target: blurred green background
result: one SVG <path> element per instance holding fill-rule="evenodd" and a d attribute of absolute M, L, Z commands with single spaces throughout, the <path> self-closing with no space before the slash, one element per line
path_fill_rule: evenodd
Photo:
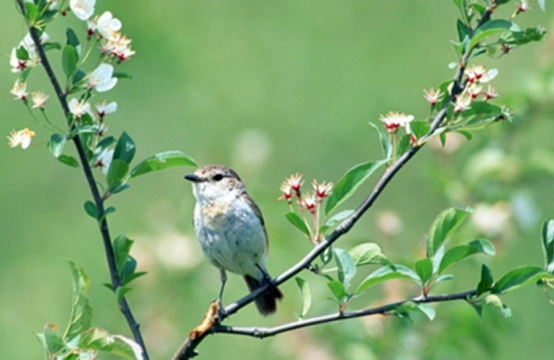
<path fill-rule="evenodd" d="M 268 269 L 274 276 L 293 265 L 311 246 L 285 219 L 286 204 L 276 202 L 282 179 L 298 171 L 310 179 L 337 181 L 352 165 L 381 156 L 376 136 L 367 123 L 392 109 L 424 118 L 429 112 L 421 91 L 453 76 L 447 64 L 456 60 L 449 41 L 455 38 L 456 9 L 450 1 L 295 1 L 263 2 L 243 1 L 98 1 L 96 14 L 110 9 L 123 23 L 123 32 L 132 38 L 136 55 L 120 69 L 136 76 L 95 99 L 117 100 L 120 109 L 106 118 L 112 135 L 126 130 L 138 144 L 137 159 L 165 150 L 185 151 L 201 164 L 222 163 L 237 170 L 264 213 L 271 241 Z M 457 151 L 447 152 L 427 147 L 404 168 L 373 207 L 337 246 L 348 248 L 365 241 L 377 241 L 392 260 L 409 265 L 422 252 L 424 237 L 435 215 L 447 206 L 473 206 L 480 220 L 468 221 L 452 241 L 471 241 L 477 236 L 487 236 L 497 244 L 498 255 L 493 259 L 475 258 L 452 269 L 457 279 L 437 287 L 436 293 L 467 290 L 478 282 L 479 261 L 486 261 L 497 277 L 513 266 L 528 264 L 543 265 L 538 233 L 541 219 L 554 216 L 552 121 L 552 44 L 548 40 L 516 50 L 500 60 L 477 59 L 501 71 L 494 83 L 515 111 L 515 122 L 482 131 Z M 0 314 L 0 359 L 41 359 L 41 347 L 32 334 L 49 322 L 65 327 L 71 304 L 71 281 L 66 259 L 83 267 L 92 279 L 91 298 L 95 324 L 115 333 L 130 334 L 110 292 L 100 284 L 110 280 L 96 224 L 83 212 L 83 203 L 90 198 L 82 173 L 57 162 L 45 148 L 49 133 L 34 123 L 23 106 L 8 93 L 15 78 L 9 67 L 9 53 L 27 33 L 12 1 L 0 2 L 0 52 L 6 56 L 0 71 L 0 133 L 29 126 L 38 133 L 28 151 L 0 146 L 1 175 Z M 505 320 L 488 311 L 482 320 L 465 303 L 440 304 L 435 322 L 421 319 L 414 324 L 390 318 L 368 318 L 289 333 L 263 341 L 223 335 L 207 338 L 199 349 L 202 359 L 377 359 L 550 358 L 554 310 L 540 290 L 530 286 L 503 298 L 515 314 Z M 138 280 L 128 298 L 143 331 L 153 360 L 168 358 L 192 328 L 201 320 L 210 300 L 217 296 L 220 275 L 202 257 L 190 223 L 194 204 L 189 185 L 181 177 L 194 169 L 177 168 L 136 179 L 131 188 L 109 201 L 118 211 L 109 218 L 112 236 L 124 233 L 137 242 L 132 252 L 148 275 Z M 301 298 L 294 282 L 281 286 L 285 296 L 277 315 L 263 320 L 251 306 L 232 318 L 228 324 L 269 326 L 294 321 L 293 312 L 301 310 Z M 394 284 L 355 300 L 355 308 L 415 295 L 408 283 Z M 313 275 L 304 274 L 317 301 L 309 315 L 322 314 L 334 310 L 325 284 Z M 66 26 L 85 32 L 83 25 L 71 14 L 48 29 L 52 41 L 62 42 Z M 543 13 L 537 8 L 517 18 L 519 24 L 551 26 L 552 12 Z M 232 276 L 227 287 L 224 303 L 244 295 L 246 289 L 240 278 Z M 31 90 L 42 88 L 52 94 L 40 69 L 36 69 L 29 79 Z M 392 217 L 403 224 L 388 234 L 378 224 Z M 354 207 L 371 188 L 371 180 L 344 208 Z M 52 97 L 46 110 L 53 119 L 61 114 Z M 49 52 L 59 71 L 60 55 Z M 511 14 L 515 5 L 510 3 L 501 14 Z"/>

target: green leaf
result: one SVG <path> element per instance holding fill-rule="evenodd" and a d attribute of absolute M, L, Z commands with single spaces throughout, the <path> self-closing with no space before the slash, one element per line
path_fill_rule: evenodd
<path fill-rule="evenodd" d="M 121 234 L 115 239 L 113 243 L 114 254 L 118 271 L 121 277 L 125 263 L 129 255 L 130 250 L 134 242 L 135 241 L 128 239 L 125 235 Z"/>
<path fill-rule="evenodd" d="M 62 154 L 64 146 L 65 146 L 67 138 L 67 136 L 54 133 L 54 134 L 51 135 L 48 145 L 50 152 L 57 158 Z"/>
<path fill-rule="evenodd" d="M 431 278 L 433 274 L 433 266 L 432 262 L 430 258 L 424 258 L 415 262 L 414 267 L 417 274 L 421 280 L 421 283 L 424 284 L 428 282 Z"/>
<path fill-rule="evenodd" d="M 492 272 L 485 264 L 482 264 L 481 273 L 481 278 L 479 283 L 477 286 L 477 292 L 476 296 L 479 296 L 490 290 L 494 282 Z"/>
<path fill-rule="evenodd" d="M 354 294 L 358 294 L 366 289 L 379 283 L 392 279 L 402 278 L 406 278 L 410 279 L 419 285 L 422 285 L 419 276 L 415 272 L 408 268 L 404 266 L 400 265 L 391 265 L 389 266 L 383 267 L 375 271 L 363 280 L 356 290 Z"/>
<path fill-rule="evenodd" d="M 134 76 L 130 74 L 123 72 L 118 71 L 114 72 L 112 76 L 119 79 L 129 79 L 133 80 L 134 78 Z"/>
<path fill-rule="evenodd" d="M 122 281 L 121 285 L 124 286 L 128 284 L 138 278 L 143 276 L 147 274 L 148 273 L 143 271 L 141 272 L 135 272 L 123 278 L 122 277 Z M 113 287 L 111 289 L 113 292 Z"/>
<path fill-rule="evenodd" d="M 115 293 L 116 295 L 116 300 L 118 304 L 121 303 L 121 302 L 127 293 L 131 291 L 132 289 L 131 287 L 123 286 L 118 286 Z"/>
<path fill-rule="evenodd" d="M 417 121 L 413 121 L 410 123 L 410 127 L 412 134 L 417 138 L 415 139 L 419 139 L 421 138 L 429 132 L 430 128 L 430 126 L 427 121 L 421 120 L 415 120 Z"/>
<path fill-rule="evenodd" d="M 299 315 L 300 320 L 301 319 L 305 318 L 305 317 L 311 306 L 312 302 L 311 292 L 310 289 L 309 284 L 305 282 L 306 281 L 299 277 L 295 277 L 295 279 L 296 283 L 300 290 L 302 296 L 303 302 L 302 311 Z"/>
<path fill-rule="evenodd" d="M 325 224 L 326 226 L 331 227 L 341 222 L 347 218 L 354 213 L 354 210 L 345 210 L 336 214 L 327 220 Z"/>
<path fill-rule="evenodd" d="M 424 315 L 431 321 L 435 318 L 436 313 L 434 309 L 430 305 L 422 303 L 418 304 L 411 301 L 406 301 L 395 309 L 395 315 L 405 318 L 411 319 L 410 313 L 416 313 Z"/>
<path fill-rule="evenodd" d="M 26 17 L 29 21 L 29 23 L 33 24 L 38 17 L 39 15 L 39 10 L 38 6 L 33 3 L 29 2 L 24 2 L 24 5 L 26 9 L 25 13 Z"/>
<path fill-rule="evenodd" d="M 490 294 L 486 296 L 485 301 L 485 305 L 489 306 L 501 312 L 502 315 L 506 318 L 511 317 L 512 313 L 510 308 L 504 304 L 502 302 L 499 296 L 492 294 Z"/>
<path fill-rule="evenodd" d="M 443 274 L 445 275 L 441 275 L 436 278 L 435 283 L 437 283 L 451 280 L 455 277 L 453 275 L 449 274 Z"/>
<path fill-rule="evenodd" d="M 43 340 L 43 345 L 49 354 L 54 354 L 61 350 L 66 346 L 63 339 L 56 329 L 56 326 L 51 324 L 46 324 L 44 328 L 44 333 L 41 334 L 41 343 Z"/>
<path fill-rule="evenodd" d="M 89 200 L 85 202 L 84 207 L 85 210 L 87 214 L 96 220 L 99 220 L 99 216 L 100 218 L 96 205 L 91 201 Z"/>
<path fill-rule="evenodd" d="M 375 243 L 363 243 L 349 250 L 349 254 L 353 259 L 356 266 L 360 266 L 368 264 L 392 265 L 390 262 L 381 251 L 381 248 Z"/>
<path fill-rule="evenodd" d="M 340 281 L 336 280 L 332 280 L 328 282 L 327 281 L 327 285 L 332 292 L 338 304 L 341 304 L 342 302 L 346 296 L 346 290 L 343 283 Z"/>
<path fill-rule="evenodd" d="M 554 219 L 544 221 L 542 228 L 541 235 L 544 254 L 545 260 L 545 269 L 550 273 L 554 273 Z"/>
<path fill-rule="evenodd" d="M 471 31 L 467 26 L 467 25 L 463 23 L 459 18 L 457 21 L 457 24 L 458 38 L 460 42 L 464 41 L 464 39 L 469 38 L 471 38 Z"/>
<path fill-rule="evenodd" d="M 468 131 L 467 130 L 459 129 L 460 130 L 456 130 L 456 132 L 464 136 L 468 141 L 472 139 L 473 137 L 473 135 Z"/>
<path fill-rule="evenodd" d="M 406 134 L 401 136 L 398 141 L 397 146 L 396 156 L 398 157 L 405 153 L 410 147 L 410 142 L 411 136 L 410 134 Z"/>
<path fill-rule="evenodd" d="M 392 157 L 393 147 L 391 142 L 387 134 L 382 127 L 378 126 L 373 123 L 369 122 L 369 125 L 375 129 L 379 136 L 380 141 L 384 156 L 387 161 Z"/>
<path fill-rule="evenodd" d="M 129 255 L 126 259 L 121 273 L 121 278 L 126 278 L 130 276 L 135 273 L 138 262 L 133 257 Z"/>
<path fill-rule="evenodd" d="M 519 46 L 524 45 L 531 42 L 541 41 L 543 39 L 547 32 L 545 28 L 541 26 L 534 28 L 528 28 L 523 31 L 517 32 L 513 32 L 509 34 L 501 39 L 501 43 L 513 46 Z"/>
<path fill-rule="evenodd" d="M 77 36 L 74 31 L 70 28 L 67 28 L 66 33 L 66 40 L 67 38 L 66 44 L 76 48 L 80 45 L 80 43 Z"/>
<path fill-rule="evenodd" d="M 536 282 L 542 279 L 547 278 L 552 279 L 554 276 L 538 266 L 522 266 L 512 270 L 507 273 L 496 282 L 491 290 L 491 294 L 502 294 L 511 291 L 530 282 Z"/>
<path fill-rule="evenodd" d="M 476 30 L 470 42 L 469 47 L 471 49 L 473 48 L 480 42 L 491 36 L 498 34 L 512 32 L 520 32 L 521 30 L 517 25 L 507 20 L 501 19 L 497 19 L 488 21 L 478 28 Z"/>
<path fill-rule="evenodd" d="M 338 182 L 326 203 L 325 213 L 326 215 L 330 213 L 339 205 L 350 197 L 359 187 L 364 181 L 368 179 L 373 172 L 387 162 L 381 159 L 381 161 L 369 162 L 360 164 L 350 169 L 342 179 Z"/>
<path fill-rule="evenodd" d="M 287 212 L 285 215 L 288 221 L 301 231 L 308 236 L 310 236 L 310 234 L 309 230 L 307 226 L 300 216 L 293 212 Z"/>
<path fill-rule="evenodd" d="M 89 299 L 88 294 L 90 285 L 90 281 L 84 270 L 76 266 L 73 262 L 69 261 L 70 268 L 73 276 L 73 301 L 69 324 L 64 334 L 63 338 L 67 339 L 71 339 L 81 333 L 90 328 L 92 316 L 92 309 L 89 304 Z"/>
<path fill-rule="evenodd" d="M 468 211 L 454 208 L 449 208 L 440 213 L 435 220 L 430 230 L 429 236 L 427 240 L 427 256 L 432 257 L 437 250 L 456 227 L 459 226 L 469 212 Z"/>
<path fill-rule="evenodd" d="M 128 165 L 130 164 L 133 158 L 136 151 L 136 147 L 134 142 L 130 136 L 124 131 L 119 138 L 114 150 L 113 159 L 116 160 L 120 160 L 124 162 Z"/>
<path fill-rule="evenodd" d="M 154 171 L 177 166 L 197 166 L 196 162 L 191 157 L 184 153 L 179 151 L 169 151 L 165 152 L 159 153 L 142 161 L 131 170 L 129 179 Z"/>
<path fill-rule="evenodd" d="M 115 355 L 119 355 L 128 359 L 139 360 L 143 360 L 142 350 L 138 344 L 132 340 L 119 335 L 110 335 L 106 330 L 99 328 L 92 328 L 83 333 L 78 346 L 83 349 L 106 352 Z"/>
<path fill-rule="evenodd" d="M 72 78 L 75 74 L 77 70 L 78 55 L 75 47 L 70 45 L 66 45 L 62 51 L 62 66 L 64 73 L 68 79 Z"/>
<path fill-rule="evenodd" d="M 482 253 L 480 254 L 492 255 L 496 254 L 495 253 L 494 245 L 487 240 L 483 239 L 479 239 L 471 242 L 467 244 L 456 246 L 451 248 L 447 251 L 440 264 L 439 273 L 441 273 L 452 264 L 472 255 Z"/>
<path fill-rule="evenodd" d="M 16 50 L 16 57 L 20 60 L 25 61 L 29 59 L 29 54 L 27 50 L 24 46 L 19 46 Z"/>
<path fill-rule="evenodd" d="M 69 155 L 62 154 L 57 157 L 57 158 L 60 162 L 65 164 L 71 167 L 78 168 L 80 167 L 80 165 L 78 161 L 73 157 Z"/>
<path fill-rule="evenodd" d="M 345 291 L 349 288 L 351 279 L 355 276 L 357 268 L 354 260 L 346 250 L 341 249 L 337 248 L 332 248 L 335 255 L 335 260 L 337 264 L 338 270 L 338 276 L 339 280 L 343 283 Z"/>
<path fill-rule="evenodd" d="M 110 164 L 107 175 L 107 182 L 110 189 L 113 189 L 120 185 L 122 181 L 125 177 L 129 169 L 129 165 L 125 162 L 117 159 L 113 159 Z"/>

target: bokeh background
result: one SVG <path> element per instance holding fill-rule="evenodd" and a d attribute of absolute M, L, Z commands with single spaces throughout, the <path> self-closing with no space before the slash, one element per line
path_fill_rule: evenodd
<path fill-rule="evenodd" d="M 97 98 L 118 101 L 119 110 L 107 118 L 111 134 L 127 131 L 137 143 L 137 160 L 164 150 L 184 150 L 201 164 L 220 163 L 236 168 L 263 211 L 271 240 L 269 270 L 274 276 L 293 265 L 311 246 L 283 217 L 287 205 L 276 201 L 282 179 L 298 171 L 310 179 L 337 181 L 352 165 L 381 157 L 377 139 L 368 122 L 393 109 L 425 118 L 429 110 L 421 92 L 453 76 L 448 64 L 456 59 L 449 40 L 455 39 L 456 10 L 451 1 L 298 1 L 260 2 L 244 1 L 98 1 L 96 13 L 111 10 L 123 23 L 123 32 L 132 38 L 136 55 L 120 69 L 135 75 L 134 80 L 121 80 L 115 89 Z M 451 268 L 456 280 L 437 286 L 436 293 L 467 290 L 478 282 L 480 262 L 487 262 L 497 277 L 513 266 L 543 263 L 538 231 L 543 218 L 554 216 L 554 161 L 552 139 L 552 39 L 518 49 L 499 61 L 483 58 L 477 61 L 500 70 L 494 83 L 515 112 L 515 121 L 478 132 L 472 141 L 451 138 L 447 150 L 428 146 L 395 178 L 375 205 L 337 246 L 348 248 L 365 241 L 377 241 L 392 260 L 409 265 L 422 252 L 425 234 L 435 216 L 447 206 L 472 206 L 476 212 L 451 241 L 455 243 L 486 236 L 497 245 L 498 255 L 492 259 L 476 258 Z M 0 244 L 0 359 L 41 359 L 41 348 L 33 333 L 49 322 L 65 327 L 71 304 L 71 279 L 66 260 L 77 262 L 90 275 L 94 324 L 115 333 L 130 334 L 111 294 L 101 283 L 110 281 L 96 224 L 83 212 L 83 203 L 90 198 L 82 173 L 57 162 L 45 148 L 49 133 L 35 124 L 23 106 L 8 94 L 15 78 L 9 67 L 9 52 L 27 33 L 12 0 L 0 2 L 0 52 L 5 55 L 0 74 L 0 134 L 30 126 L 37 132 L 33 145 L 25 151 L 0 146 L 1 171 Z M 433 323 L 421 318 L 414 323 L 390 318 L 359 319 L 286 334 L 263 341 L 223 335 L 208 338 L 199 349 L 202 359 L 458 359 L 471 358 L 492 359 L 551 358 L 554 309 L 540 290 L 530 285 L 503 298 L 515 313 L 507 320 L 488 310 L 482 320 L 464 303 L 437 305 L 438 315 Z M 177 168 L 138 178 L 129 189 L 109 201 L 118 211 L 108 218 L 113 236 L 124 233 L 136 241 L 133 253 L 148 276 L 137 280 L 128 298 L 143 331 L 153 360 L 169 358 L 190 330 L 201 320 L 210 300 L 218 296 L 219 273 L 204 261 L 190 224 L 194 205 L 190 187 L 181 177 L 194 169 Z M 281 286 L 286 296 L 277 315 L 263 320 L 251 306 L 230 319 L 229 324 L 270 326 L 294 320 L 293 312 L 301 310 L 301 296 L 293 281 Z M 377 289 L 354 301 L 352 307 L 364 307 L 416 294 L 405 281 Z M 312 274 L 301 275 L 311 284 L 315 303 L 309 314 L 322 314 L 334 310 L 326 284 Z M 544 13 L 536 7 L 516 20 L 523 26 L 552 25 L 552 9 Z M 84 32 L 83 25 L 71 14 L 49 27 L 51 38 L 62 43 L 66 26 Z M 246 294 L 240 278 L 232 276 L 224 298 L 226 303 Z M 41 88 L 52 94 L 39 68 L 30 77 L 31 89 Z M 353 208 L 371 188 L 371 180 L 344 208 Z M 52 97 L 46 110 L 61 125 L 61 113 Z M 59 51 L 49 53 L 60 71 Z M 516 5 L 510 3 L 502 13 L 510 14 Z M 361 269 L 360 279 L 374 269 Z"/>

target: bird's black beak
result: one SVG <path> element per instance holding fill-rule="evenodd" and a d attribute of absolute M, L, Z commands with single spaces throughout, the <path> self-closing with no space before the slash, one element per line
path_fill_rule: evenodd
<path fill-rule="evenodd" d="M 201 178 L 194 174 L 189 174 L 184 176 L 184 179 L 189 180 L 189 181 L 197 183 L 197 182 L 201 182 L 202 180 Z"/>

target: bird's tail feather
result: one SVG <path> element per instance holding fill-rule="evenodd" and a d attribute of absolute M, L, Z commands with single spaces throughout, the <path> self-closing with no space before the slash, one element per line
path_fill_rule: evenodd
<path fill-rule="evenodd" d="M 280 300 L 284 297 L 280 290 L 276 287 L 270 287 L 268 290 L 255 299 L 255 303 L 257 308 L 261 315 L 266 316 L 271 314 L 276 311 L 276 300 Z M 258 280 L 248 275 L 243 277 L 250 291 L 252 292 L 263 285 L 265 281 L 265 278 L 262 278 L 262 280 Z"/>

